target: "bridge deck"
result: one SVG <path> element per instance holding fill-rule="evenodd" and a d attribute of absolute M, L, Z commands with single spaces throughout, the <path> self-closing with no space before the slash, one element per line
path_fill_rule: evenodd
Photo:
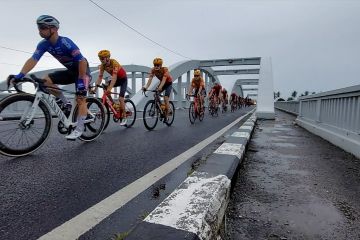
<path fill-rule="evenodd" d="M 322 139 L 293 124 L 296 117 L 277 110 L 275 121 L 259 121 L 251 141 L 232 196 L 227 213 L 226 233 L 230 239 L 360 239 L 360 174 L 360 160 Z"/>

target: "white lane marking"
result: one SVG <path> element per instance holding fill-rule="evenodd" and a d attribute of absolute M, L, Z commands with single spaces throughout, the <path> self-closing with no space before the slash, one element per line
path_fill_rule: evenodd
<path fill-rule="evenodd" d="M 247 140 L 250 136 L 249 132 L 235 132 L 230 136 L 235 137 L 240 137 L 247 138 Z"/>
<path fill-rule="evenodd" d="M 243 125 L 238 129 L 243 130 L 252 130 L 252 126 L 243 126 Z"/>
<path fill-rule="evenodd" d="M 213 153 L 220 154 L 233 155 L 238 157 L 240 160 L 241 158 L 245 148 L 243 144 L 229 143 L 224 143 Z"/>
<path fill-rule="evenodd" d="M 65 240 L 76 239 L 98 224 L 115 211 L 123 206 L 138 195 L 163 177 L 170 173 L 172 171 L 219 137 L 244 118 L 251 114 L 255 110 L 252 110 L 209 137 L 191 148 L 152 171 L 111 195 L 78 215 L 39 238 L 39 240 Z"/>
<path fill-rule="evenodd" d="M 151 223 L 160 224 L 168 226 L 197 234 L 200 239 L 214 239 L 214 224 L 217 224 L 213 221 L 216 217 L 220 218 L 226 206 L 225 202 L 229 191 L 231 182 L 226 175 L 220 175 L 213 177 L 209 177 L 207 172 L 195 172 L 190 176 L 174 191 L 146 217 L 144 221 Z M 208 216 L 212 216 L 212 218 L 206 217 Z"/>

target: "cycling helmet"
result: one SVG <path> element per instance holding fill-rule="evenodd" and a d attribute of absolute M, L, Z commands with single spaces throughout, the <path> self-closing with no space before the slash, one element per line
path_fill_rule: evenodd
<path fill-rule="evenodd" d="M 156 65 L 162 65 L 163 64 L 163 60 L 160 58 L 156 58 L 153 60 L 153 64 Z"/>
<path fill-rule="evenodd" d="M 101 58 L 109 58 L 110 56 L 110 51 L 106 50 L 102 50 L 98 52 L 98 57 Z"/>
<path fill-rule="evenodd" d="M 199 69 L 195 69 L 197 70 L 194 70 L 194 76 L 200 76 L 201 73 Z"/>
<path fill-rule="evenodd" d="M 46 25 L 46 26 L 59 28 L 59 22 L 56 18 L 49 15 L 42 15 L 38 17 L 36 21 L 37 25 Z"/>

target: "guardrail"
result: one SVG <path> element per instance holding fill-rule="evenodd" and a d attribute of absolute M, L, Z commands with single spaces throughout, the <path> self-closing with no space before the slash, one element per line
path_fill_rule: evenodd
<path fill-rule="evenodd" d="M 298 115 L 299 111 L 299 101 L 277 101 L 279 102 L 275 102 L 274 105 L 275 108 L 292 114 L 297 115 Z"/>
<path fill-rule="evenodd" d="M 320 136 L 325 139 L 360 158 L 360 85 L 339 89 L 303 97 L 299 98 L 299 113 L 296 122 L 301 126 L 313 133 Z"/>

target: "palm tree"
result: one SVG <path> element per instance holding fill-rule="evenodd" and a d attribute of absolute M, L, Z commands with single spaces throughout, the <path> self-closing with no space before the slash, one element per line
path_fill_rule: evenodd
<path fill-rule="evenodd" d="M 309 91 L 305 91 L 304 94 L 304 96 L 308 96 L 309 95 Z"/>
<path fill-rule="evenodd" d="M 295 99 L 297 95 L 297 91 L 293 91 L 291 95 L 293 99 Z"/>

